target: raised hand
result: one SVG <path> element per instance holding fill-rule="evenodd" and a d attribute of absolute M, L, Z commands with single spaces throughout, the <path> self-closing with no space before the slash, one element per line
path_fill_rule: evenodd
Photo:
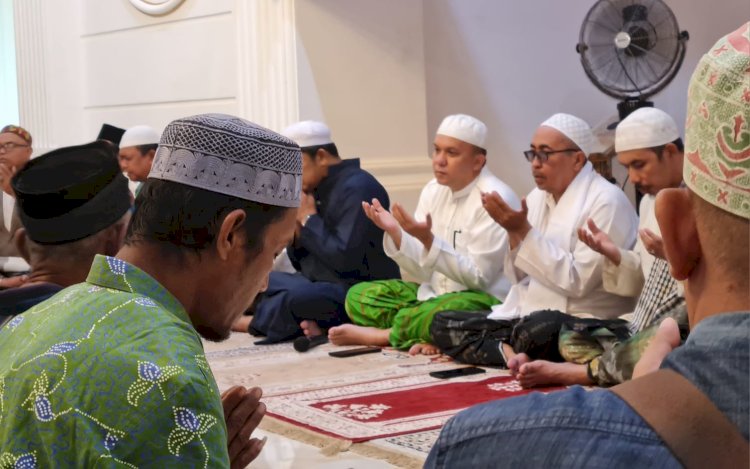
<path fill-rule="evenodd" d="M 427 213 L 425 222 L 419 222 L 415 220 L 413 216 L 406 211 L 404 209 L 400 204 L 396 203 L 393 206 L 393 215 L 403 230 L 419 240 L 424 245 L 425 249 L 429 250 L 435 237 L 431 231 L 432 225 L 431 215 Z"/>
<path fill-rule="evenodd" d="M 521 201 L 522 206 L 520 211 L 517 211 L 508 205 L 498 193 L 493 191 L 492 193 L 482 193 L 481 197 L 483 206 L 493 220 L 505 229 L 508 234 L 509 243 L 512 250 L 522 242 L 526 235 L 531 230 L 531 226 L 528 220 L 528 209 L 525 198 Z"/>
<path fill-rule="evenodd" d="M 262 390 L 256 387 L 249 390 L 241 386 L 234 386 L 223 393 L 221 397 L 228 434 L 228 447 L 231 466 L 234 469 L 244 468 L 257 457 L 265 444 L 266 439 L 251 438 L 252 433 L 256 429 L 266 412 L 265 404 L 261 403 Z"/>
<path fill-rule="evenodd" d="M 378 227 L 393 237 L 396 231 L 400 233 L 400 226 L 396 220 L 390 212 L 381 205 L 377 198 L 372 199 L 372 205 L 366 202 L 362 202 L 363 209 L 367 217 Z"/>
<path fill-rule="evenodd" d="M 6 193 L 15 197 L 11 184 L 11 180 L 17 171 L 15 166 L 9 166 L 4 162 L 0 164 L 0 188 Z"/>
<path fill-rule="evenodd" d="M 482 204 L 491 217 L 495 221 L 508 231 L 518 231 L 523 229 L 529 225 L 527 218 L 528 210 L 525 199 L 522 200 L 522 207 L 520 211 L 513 210 L 502 198 L 497 192 L 482 193 Z"/>
<path fill-rule="evenodd" d="M 646 250 L 655 257 L 662 259 L 666 259 L 662 238 L 658 235 L 652 231 L 647 228 L 642 228 L 644 229 L 639 230 L 639 234 Z"/>
<path fill-rule="evenodd" d="M 587 220 L 588 230 L 584 227 L 578 228 L 578 236 L 581 241 L 595 251 L 603 255 L 616 265 L 619 265 L 621 261 L 621 255 L 619 249 L 610 238 L 607 233 L 600 230 L 593 220 L 590 218 Z"/>
<path fill-rule="evenodd" d="M 312 195 L 304 192 L 302 192 L 300 198 L 300 205 L 297 212 L 297 220 L 300 224 L 304 223 L 309 215 L 317 214 L 317 209 L 315 199 Z"/>

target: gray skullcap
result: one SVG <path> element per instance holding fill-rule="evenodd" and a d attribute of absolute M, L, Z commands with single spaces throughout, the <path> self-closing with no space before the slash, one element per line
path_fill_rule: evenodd
<path fill-rule="evenodd" d="M 285 137 L 248 121 L 233 116 L 221 114 L 202 114 L 172 121 L 163 131 L 149 177 L 183 184 L 268 205 L 291 207 L 299 207 L 301 187 L 301 153 L 297 144 Z"/>

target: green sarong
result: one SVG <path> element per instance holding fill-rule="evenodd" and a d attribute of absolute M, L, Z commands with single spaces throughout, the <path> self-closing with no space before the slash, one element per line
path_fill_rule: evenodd
<path fill-rule="evenodd" d="M 399 280 L 381 280 L 377 281 L 359 283 L 350 288 L 346 296 L 345 307 L 347 313 L 354 324 L 391 330 L 389 340 L 393 347 L 403 349 L 419 343 L 431 343 L 430 326 L 436 313 L 448 310 L 472 311 L 487 310 L 501 301 L 486 292 L 469 290 L 449 293 L 423 301 L 417 299 L 418 284 Z"/>

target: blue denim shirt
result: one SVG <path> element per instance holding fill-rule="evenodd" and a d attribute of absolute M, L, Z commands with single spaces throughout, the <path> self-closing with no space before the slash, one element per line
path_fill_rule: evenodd
<path fill-rule="evenodd" d="M 549 467 L 564 468 L 605 467 L 609 469 L 620 467 L 682 467 L 648 424 L 623 401 L 609 390 L 587 391 L 577 386 L 568 390 L 547 394 L 535 393 L 515 398 L 486 403 L 463 411 L 445 425 L 425 464 L 427 468 L 503 467 Z M 739 429 L 747 440 L 750 391 L 750 313 L 727 313 L 704 319 L 693 331 L 685 344 L 670 354 L 661 366 L 681 373 L 705 394 Z"/>

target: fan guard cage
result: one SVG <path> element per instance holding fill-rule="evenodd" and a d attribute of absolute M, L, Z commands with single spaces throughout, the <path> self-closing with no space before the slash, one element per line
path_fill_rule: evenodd
<path fill-rule="evenodd" d="M 682 63 L 685 53 L 685 42 L 688 38 L 687 32 L 680 32 L 675 16 L 663 0 L 599 0 L 589 11 L 581 27 L 577 48 L 586 74 L 596 87 L 606 94 L 618 99 L 634 99 L 643 100 L 661 90 L 674 78 Z"/>

